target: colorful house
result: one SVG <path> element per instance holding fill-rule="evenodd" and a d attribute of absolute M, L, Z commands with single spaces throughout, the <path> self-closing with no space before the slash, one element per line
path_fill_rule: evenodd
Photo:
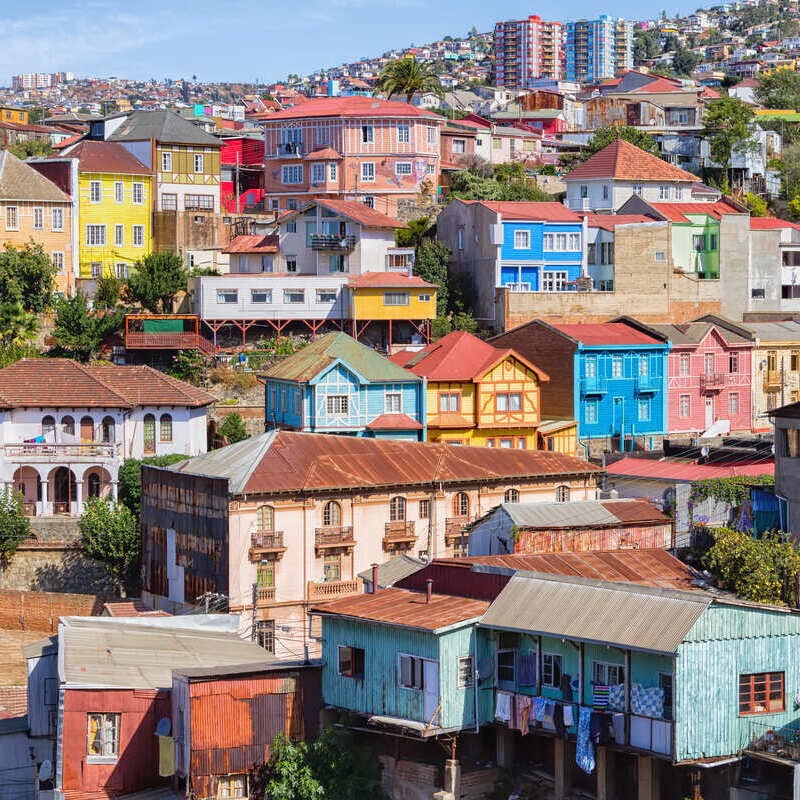
<path fill-rule="evenodd" d="M 612 323 L 552 325 L 537 319 L 489 340 L 496 347 L 510 347 L 546 371 L 551 380 L 542 388 L 542 414 L 548 417 L 574 418 L 578 420 L 578 439 L 592 453 L 610 449 L 655 449 L 667 431 L 667 358 L 670 346 L 665 337 L 643 332 L 635 322 L 626 318 L 620 318 Z"/>
<path fill-rule="evenodd" d="M 335 332 L 324 335 L 291 356 L 268 369 L 262 376 L 265 382 L 265 415 L 267 427 L 323 433 L 336 433 L 383 438 L 425 440 L 425 381 L 342 332 Z"/>
<path fill-rule="evenodd" d="M 429 439 L 450 444 L 471 445 L 503 448 L 534 449 L 538 448 L 537 431 L 540 421 L 540 385 L 549 379 L 544 372 L 514 350 L 497 348 L 464 331 L 455 331 L 419 351 L 403 350 L 390 357 L 395 364 L 402 366 L 427 381 L 427 422 Z"/>

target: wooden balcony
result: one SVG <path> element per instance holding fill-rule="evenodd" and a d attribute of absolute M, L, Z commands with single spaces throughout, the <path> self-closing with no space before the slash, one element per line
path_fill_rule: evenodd
<path fill-rule="evenodd" d="M 765 390 L 777 390 L 781 389 L 783 383 L 781 371 L 779 370 L 766 370 L 764 373 L 764 386 Z"/>
<path fill-rule="evenodd" d="M 308 598 L 309 602 L 315 602 L 335 599 L 341 597 L 361 593 L 361 580 L 357 578 L 354 580 L 315 582 L 308 582 Z"/>
<path fill-rule="evenodd" d="M 355 544 L 353 534 L 352 526 L 338 526 L 336 527 L 330 527 L 316 528 L 315 533 L 315 548 L 317 552 L 329 549 L 342 548 L 352 548 Z"/>
<path fill-rule="evenodd" d="M 272 556 L 279 559 L 287 549 L 284 542 L 284 533 L 281 531 L 259 531 L 251 534 L 251 544 L 249 554 L 251 561 L 258 561 L 263 558 Z"/>
<path fill-rule="evenodd" d="M 701 391 L 718 391 L 725 387 L 727 380 L 727 375 L 724 373 L 705 373 L 700 376 L 700 385 Z"/>
<path fill-rule="evenodd" d="M 385 525 L 385 532 L 383 540 L 383 546 L 384 550 L 391 550 L 399 548 L 409 549 L 416 541 L 415 526 L 414 521 L 400 521 L 388 522 Z"/>

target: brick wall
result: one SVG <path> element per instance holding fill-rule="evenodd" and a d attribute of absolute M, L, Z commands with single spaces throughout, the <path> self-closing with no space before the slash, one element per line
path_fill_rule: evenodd
<path fill-rule="evenodd" d="M 52 633 L 57 630 L 59 616 L 80 616 L 99 615 L 103 607 L 104 599 L 96 595 L 80 594 L 69 594 L 7 590 L 0 590 L 0 628 L 11 630 L 35 630 Z"/>

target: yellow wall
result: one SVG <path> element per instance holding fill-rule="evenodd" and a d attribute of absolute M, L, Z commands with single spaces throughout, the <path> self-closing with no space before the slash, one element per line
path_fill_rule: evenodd
<path fill-rule="evenodd" d="M 433 319 L 436 315 L 436 296 L 435 289 L 414 289 L 408 290 L 393 288 L 354 288 L 353 293 L 353 307 L 356 319 L 363 320 L 408 320 Z M 390 293 L 409 293 L 409 305 L 385 305 L 384 300 L 384 295 Z M 420 297 L 427 297 L 427 300 L 420 300 Z"/>
<path fill-rule="evenodd" d="M 514 357 L 509 356 L 482 377 L 478 385 L 478 428 L 515 427 L 537 427 L 540 422 L 539 383 L 537 375 Z M 497 393 L 518 393 L 522 394 L 522 407 L 520 411 L 497 411 L 495 398 Z"/>
<path fill-rule="evenodd" d="M 577 421 L 575 423 L 563 429 L 547 434 L 542 434 L 542 449 L 549 451 L 573 456 L 580 455 L 577 451 L 578 447 L 577 434 Z"/>
<path fill-rule="evenodd" d="M 134 262 L 152 252 L 151 201 L 151 177 L 147 175 L 123 175 L 87 173 L 80 172 L 79 177 L 79 250 L 80 278 L 92 277 L 92 264 L 101 264 L 103 276 L 114 275 L 117 264 L 125 264 L 129 270 Z M 106 225 L 105 246 L 87 245 L 87 225 Z M 90 202 L 90 181 L 101 181 L 101 199 L 99 203 Z M 133 246 L 133 225 L 144 225 L 143 246 Z M 133 183 L 143 183 L 143 196 L 141 204 L 133 204 Z M 115 245 L 115 225 L 124 225 L 124 242 L 122 246 Z M 123 183 L 123 203 L 117 203 L 115 199 L 115 184 L 118 180 Z"/>
<path fill-rule="evenodd" d="M 772 408 L 800 400 L 800 342 L 762 342 L 759 347 L 753 351 L 752 362 L 752 394 L 753 398 L 752 425 L 754 431 L 771 430 L 772 426 L 766 414 Z M 792 353 L 796 354 L 793 371 Z M 772 403 L 767 394 L 772 394 Z M 772 359 L 769 354 L 775 354 Z"/>
<path fill-rule="evenodd" d="M 220 149 L 212 147 L 158 144 L 156 150 L 156 163 L 153 168 L 158 172 L 159 181 L 163 183 L 177 183 L 203 185 L 218 185 L 220 181 Z M 166 172 L 162 171 L 163 162 L 162 155 L 165 151 L 172 154 L 172 170 Z M 203 154 L 203 173 L 196 173 L 194 169 L 194 153 Z"/>
<path fill-rule="evenodd" d="M 4 122 L 10 122 L 26 124 L 29 122 L 28 111 L 12 107 L 8 107 L 0 105 L 0 119 Z"/>

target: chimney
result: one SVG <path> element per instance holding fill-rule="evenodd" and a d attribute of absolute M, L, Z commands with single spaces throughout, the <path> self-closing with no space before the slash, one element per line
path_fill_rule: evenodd
<path fill-rule="evenodd" d="M 426 603 L 430 603 L 432 598 L 433 584 L 433 580 L 429 578 L 426 581 Z"/>
<path fill-rule="evenodd" d="M 377 593 L 378 589 L 378 564 L 374 562 L 371 566 L 372 570 L 372 594 Z"/>

